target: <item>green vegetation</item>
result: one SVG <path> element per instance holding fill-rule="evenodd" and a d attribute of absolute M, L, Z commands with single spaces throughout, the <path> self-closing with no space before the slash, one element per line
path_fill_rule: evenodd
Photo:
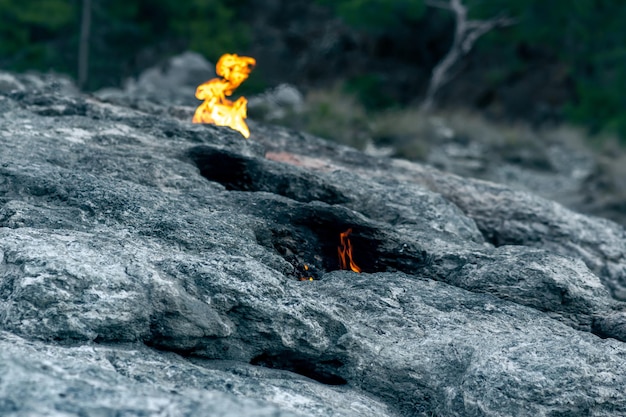
<path fill-rule="evenodd" d="M 415 21 L 422 17 L 425 9 L 424 3 L 419 0 L 318 0 L 318 3 L 329 6 L 334 7 L 337 14 L 350 24 L 362 29 L 387 31 L 395 26 L 401 21 Z"/>
<path fill-rule="evenodd" d="M 626 27 L 623 23 L 626 19 L 626 2 L 619 0 L 580 0 L 569 2 L 558 1 L 548 2 L 540 0 L 520 0 L 504 2 L 495 0 L 478 1 L 472 0 L 475 15 L 482 18 L 504 12 L 519 19 L 519 23 L 506 32 L 492 35 L 483 45 L 484 53 L 496 45 L 515 45 L 526 44 L 540 50 L 547 56 L 561 63 L 566 74 L 574 84 L 576 100 L 567 104 L 566 113 L 570 120 L 588 126 L 594 134 L 609 131 L 618 132 L 626 142 L 626 68 Z M 505 61 L 511 72 L 524 70 L 519 57 L 510 54 Z"/>
<path fill-rule="evenodd" d="M 249 34 L 246 26 L 236 19 L 236 7 L 241 7 L 245 2 L 233 0 L 109 0 L 105 1 L 93 1 L 90 50 L 90 88 L 117 84 L 137 67 L 154 64 L 164 57 L 190 48 L 201 53 L 214 61 L 225 51 L 237 51 L 245 47 L 249 40 Z M 0 0 L 0 67 L 20 71 L 31 69 L 47 70 L 52 69 L 76 76 L 78 42 L 82 0 Z"/>
<path fill-rule="evenodd" d="M 485 56 L 498 55 L 498 68 L 489 68 L 486 80 L 494 83 L 523 74 L 533 62 L 519 56 L 518 47 L 522 45 L 535 51 L 550 60 L 559 63 L 563 69 L 563 76 L 571 80 L 576 98 L 565 106 L 565 115 L 570 121 L 587 126 L 594 133 L 618 132 L 626 144 L 626 18 L 626 3 L 622 0 L 586 0 L 564 1 L 526 0 L 463 0 L 464 5 L 468 6 L 470 19 L 486 19 L 503 15 L 516 18 L 518 23 L 504 31 L 493 32 L 477 43 L 478 52 Z M 379 32 L 396 33 L 408 24 L 420 24 L 425 17 L 425 2 L 421 0 L 317 0 L 318 3 L 332 5 L 339 16 L 356 28 L 373 28 Z M 370 97 L 371 84 L 361 83 L 361 90 L 353 93 Z M 439 11 L 434 16 L 440 16 L 449 12 Z"/>
<path fill-rule="evenodd" d="M 65 57 L 62 52 L 69 43 L 74 42 L 76 33 L 75 26 L 77 11 L 75 2 L 69 2 L 65 0 L 34 0 L 26 2 L 19 0 L 0 0 L 0 66 L 17 70 L 24 70 L 33 68 L 54 67 L 66 72 L 69 68 L 63 64 Z"/>
<path fill-rule="evenodd" d="M 558 104 L 568 120 L 587 127 L 594 133 L 618 132 L 626 143 L 626 27 L 626 3 L 622 0 L 586 0 L 564 1 L 528 0 L 463 0 L 470 10 L 470 19 L 485 19 L 495 16 L 506 15 L 517 19 L 517 24 L 505 30 L 492 32 L 477 42 L 475 53 L 483 57 L 495 57 L 496 65 L 486 66 L 482 82 L 497 87 L 512 79 L 523 77 L 532 66 L 547 62 L 561 69 L 561 78 L 569 82 L 568 101 Z M 196 50 L 214 61 L 225 51 L 243 53 L 262 38 L 242 16 L 254 16 L 253 4 L 239 0 L 93 0 L 88 89 L 116 84 L 139 69 L 185 49 Z M 29 69 L 52 70 L 76 75 L 77 59 L 82 0 L 0 0 L 0 68 L 21 71 Z M 409 48 L 386 51 L 394 56 L 387 62 L 414 65 L 424 84 L 429 70 L 444 53 L 453 22 L 452 13 L 427 6 L 425 0 L 316 0 L 317 4 L 329 9 L 356 31 L 407 46 L 420 43 L 421 58 Z M 341 80 L 346 92 L 357 98 L 369 111 L 398 107 L 398 99 L 389 93 L 390 78 L 381 77 L 381 69 L 366 67 L 364 71 L 337 75 L 336 80 L 327 80 L 327 85 Z M 265 85 L 262 79 L 252 79 L 246 89 Z M 531 51 L 532 59 L 519 51 Z"/>

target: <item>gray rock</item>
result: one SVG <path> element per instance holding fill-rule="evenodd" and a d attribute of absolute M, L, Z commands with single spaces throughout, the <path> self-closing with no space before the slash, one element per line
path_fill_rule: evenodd
<path fill-rule="evenodd" d="M 301 113 L 304 109 L 304 98 L 301 92 L 295 86 L 288 84 L 280 84 L 274 88 L 270 89 L 258 95 L 252 96 L 248 99 L 248 114 L 253 117 L 262 119 L 268 121 L 279 120 L 294 114 Z"/>
<path fill-rule="evenodd" d="M 23 84 L 19 82 L 17 77 L 15 75 L 8 73 L 0 73 L 0 92 L 5 93 L 9 93 L 15 91 L 23 90 L 24 88 Z"/>
<path fill-rule="evenodd" d="M 203 56 L 194 52 L 188 51 L 171 58 L 162 64 L 145 70 L 136 79 L 130 78 L 126 81 L 122 89 L 114 88 L 105 88 L 97 91 L 93 94 L 100 99 L 127 105 L 146 106 L 153 104 L 183 105 L 196 106 L 202 102 L 195 98 L 195 92 L 198 85 L 216 77 L 214 65 L 206 60 Z"/>
<path fill-rule="evenodd" d="M 555 201 L 575 211 L 608 218 L 626 226 L 625 196 L 623 182 L 624 152 L 617 147 L 609 152 L 589 145 L 589 139 L 573 129 L 565 127 L 536 132 L 528 131 L 520 126 L 511 131 L 468 117 L 464 122 L 470 126 L 464 126 L 460 120 L 456 120 L 457 130 L 453 129 L 441 118 L 428 118 L 424 124 L 422 137 L 397 138 L 399 151 L 404 147 L 410 151 L 418 139 L 424 151 L 418 156 L 425 162 L 441 170 L 463 176 L 469 176 L 506 185 L 513 189 L 527 191 L 547 199 Z"/>
<path fill-rule="evenodd" d="M 252 136 L 248 141 L 228 128 L 190 124 L 191 108 L 125 106 L 66 92 L 61 86 L 41 80 L 42 89 L 23 88 L 0 93 L 0 368 L 0 414 L 12 416 L 206 415 L 341 416 L 612 416 L 626 414 L 626 306 L 620 291 L 626 279 L 626 237 L 623 227 L 605 220 L 584 216 L 522 191 L 444 173 L 409 162 L 374 157 L 300 133 L 250 122 Z M 360 274 L 340 270 L 337 252 L 341 233 L 348 230 Z"/>

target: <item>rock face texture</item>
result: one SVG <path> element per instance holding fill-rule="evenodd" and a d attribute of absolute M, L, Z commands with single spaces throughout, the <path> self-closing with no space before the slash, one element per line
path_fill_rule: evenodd
<path fill-rule="evenodd" d="M 595 150 L 581 139 L 580 134 L 563 127 L 548 134 L 533 133 L 521 130 L 516 134 L 525 136 L 509 143 L 506 138 L 506 132 L 489 131 L 481 137 L 475 133 L 469 138 L 465 136 L 463 131 L 452 129 L 442 119 L 432 118 L 428 131 L 430 135 L 429 148 L 421 160 L 444 171 L 504 184 L 518 190 L 531 192 L 548 199 L 556 201 L 576 211 L 610 219 L 626 226 L 626 186 L 624 182 L 626 156 L 619 146 L 610 152 Z M 405 146 L 411 146 L 410 139 Z"/>
<path fill-rule="evenodd" d="M 79 94 L 63 80 L 0 74 L 0 415 L 7 416 L 447 416 L 614 416 L 626 414 L 626 230 L 613 222 L 576 214 L 551 201 L 495 184 L 461 177 L 403 161 L 373 157 L 294 131 L 252 123 L 249 141 L 227 128 L 190 124 L 193 107 L 114 104 Z M 340 234 L 349 230 L 354 260 L 363 273 L 341 270 L 338 259 Z"/>

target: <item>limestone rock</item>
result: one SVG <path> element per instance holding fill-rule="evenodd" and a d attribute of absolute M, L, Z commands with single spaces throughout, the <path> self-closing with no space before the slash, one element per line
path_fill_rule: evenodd
<path fill-rule="evenodd" d="M 24 87 L 0 92 L 0 365 L 0 414 L 12 416 L 66 415 L 369 416 L 611 416 L 626 414 L 626 295 L 626 231 L 615 223 L 574 213 L 551 201 L 491 183 L 459 177 L 405 161 L 375 157 L 301 133 L 251 122 L 249 141 L 228 128 L 190 124 L 193 107 L 132 107 L 72 93 L 41 78 L 40 89 L 12 75 Z M 340 270 L 337 253 L 341 233 L 349 229 L 355 261 L 364 273 Z"/>

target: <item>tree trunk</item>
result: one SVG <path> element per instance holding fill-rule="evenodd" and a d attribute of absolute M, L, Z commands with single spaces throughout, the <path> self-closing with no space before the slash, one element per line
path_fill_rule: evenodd
<path fill-rule="evenodd" d="M 84 88 L 88 79 L 89 55 L 89 40 L 91 28 L 91 14 L 92 10 L 91 0 L 83 0 L 79 45 L 78 58 L 78 86 L 82 89 Z"/>

